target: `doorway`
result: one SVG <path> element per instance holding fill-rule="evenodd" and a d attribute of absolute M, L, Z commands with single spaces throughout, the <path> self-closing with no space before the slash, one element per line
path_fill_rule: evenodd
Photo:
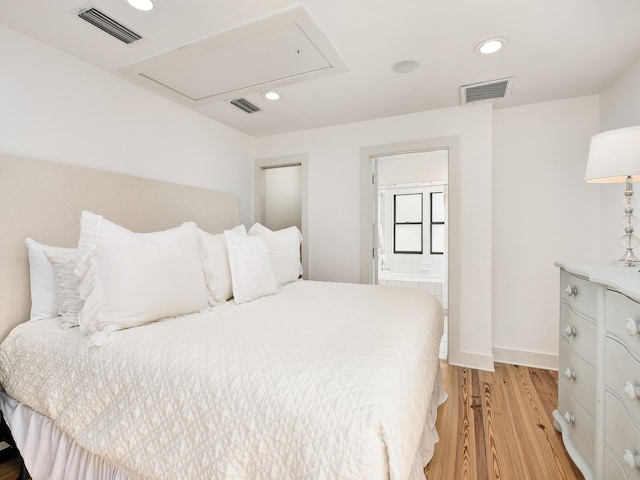
<path fill-rule="evenodd" d="M 260 223 L 272 230 L 280 230 L 291 226 L 295 226 L 302 231 L 301 204 L 301 164 L 267 167 L 261 169 L 260 192 L 262 206 L 261 211 Z"/>
<path fill-rule="evenodd" d="M 361 155 L 361 283 L 385 283 L 393 285 L 417 280 L 418 285 L 440 297 L 447 316 L 443 338 L 446 343 L 441 346 L 441 358 L 457 357 L 459 350 L 459 139 L 455 136 L 402 143 L 362 147 Z M 424 166 L 439 156 L 441 162 L 435 161 L 429 166 L 446 170 L 446 175 L 402 177 L 385 176 L 385 164 L 399 166 L 413 161 Z M 420 205 L 423 215 L 416 218 L 417 206 L 398 222 L 394 217 L 394 206 L 400 199 L 400 203 Z M 431 214 L 432 207 L 441 200 L 444 220 Z M 430 237 L 440 231 L 444 234 L 439 245 Z M 396 236 L 400 230 L 401 245 L 395 245 L 394 230 Z M 408 194 L 420 194 L 420 201 L 403 196 Z M 408 274 L 415 274 L 416 278 L 399 278 Z M 421 227 L 410 226 L 421 222 Z M 398 278 L 392 278 L 395 269 Z M 431 281 L 438 273 L 437 281 Z"/>
<path fill-rule="evenodd" d="M 268 158 L 254 160 L 254 221 L 259 223 L 272 230 L 278 230 L 292 226 L 296 226 L 302 232 L 301 258 L 303 269 L 303 278 L 309 279 L 309 256 L 308 223 L 308 200 L 307 187 L 308 183 L 307 162 L 307 155 L 292 155 L 288 156 Z"/>
<path fill-rule="evenodd" d="M 447 242 L 448 149 L 424 151 L 383 156 L 373 159 L 377 172 L 377 244 L 373 247 L 378 249 L 375 261 L 375 284 L 419 288 L 433 294 L 442 304 L 444 312 L 444 332 L 440 345 L 440 359 L 446 359 L 448 351 L 447 328 L 448 319 Z"/>

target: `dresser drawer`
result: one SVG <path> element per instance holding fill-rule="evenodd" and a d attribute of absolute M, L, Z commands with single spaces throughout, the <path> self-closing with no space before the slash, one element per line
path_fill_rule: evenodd
<path fill-rule="evenodd" d="M 560 352 L 559 377 L 564 378 L 573 398 L 583 406 L 592 419 L 595 417 L 595 372 L 592 366 L 588 364 L 582 359 L 573 353 L 567 341 L 561 338 L 559 348 Z"/>
<path fill-rule="evenodd" d="M 633 461 L 637 455 L 640 461 L 640 431 L 632 422 L 625 408 L 619 400 L 613 396 L 610 392 L 605 392 L 605 443 L 608 448 L 619 464 L 623 466 L 627 479 L 640 479 L 640 465 L 634 469 L 630 469 L 626 462 Z"/>
<path fill-rule="evenodd" d="M 623 400 L 624 405 L 635 424 L 640 426 L 640 361 L 632 356 L 624 345 L 614 339 L 607 337 L 605 347 L 605 381 L 607 388 L 616 393 L 619 398 Z"/>
<path fill-rule="evenodd" d="M 591 317 L 595 319 L 597 311 L 596 307 L 597 301 L 597 286 L 587 280 L 575 276 L 561 269 L 560 282 L 560 296 L 561 300 L 572 306 L 574 310 Z"/>
<path fill-rule="evenodd" d="M 628 480 L 628 478 L 624 468 L 619 462 L 618 460 L 608 448 L 605 448 L 604 453 L 604 479 L 609 480 Z M 628 469 L 627 472 L 632 473 Z"/>
<path fill-rule="evenodd" d="M 595 365 L 596 328 L 595 324 L 583 317 L 577 314 L 566 303 L 560 303 L 560 337 L 568 342 L 574 352 L 579 355 L 591 365 Z"/>
<path fill-rule="evenodd" d="M 640 304 L 620 293 L 609 290 L 606 293 L 606 326 L 607 330 L 618 337 L 628 348 L 632 352 L 638 357 L 640 357 Z"/>
<path fill-rule="evenodd" d="M 570 421 L 567 422 L 569 427 L 568 432 L 574 445 L 593 470 L 594 466 L 593 462 L 595 449 L 595 429 L 593 421 L 577 403 L 571 394 L 571 391 L 564 379 L 560 378 L 558 384 L 559 389 L 558 408 L 559 413 L 566 419 L 567 415 Z"/>

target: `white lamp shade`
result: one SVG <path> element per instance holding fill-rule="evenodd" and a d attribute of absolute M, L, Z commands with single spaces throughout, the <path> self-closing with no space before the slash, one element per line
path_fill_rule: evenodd
<path fill-rule="evenodd" d="M 640 180 L 640 125 L 603 132 L 592 137 L 590 147 L 585 176 L 585 182 L 594 183 L 624 183 L 629 175 L 635 183 Z"/>

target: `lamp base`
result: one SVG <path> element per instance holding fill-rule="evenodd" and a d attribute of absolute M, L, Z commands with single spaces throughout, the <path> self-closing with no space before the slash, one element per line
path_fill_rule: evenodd
<path fill-rule="evenodd" d="M 637 264 L 640 262 L 633 252 L 633 249 L 640 244 L 640 240 L 634 233 L 634 227 L 638 222 L 637 218 L 633 215 L 634 208 L 636 201 L 633 197 L 633 185 L 631 176 L 627 176 L 626 181 L 624 209 L 625 214 L 622 220 L 622 224 L 624 228 L 624 235 L 620 238 L 622 246 L 626 249 L 626 253 L 617 263 L 632 266 Z"/>
<path fill-rule="evenodd" d="M 617 263 L 623 265 L 632 266 L 636 265 L 640 263 L 640 260 L 639 260 L 631 249 L 628 249 L 625 255 L 617 261 Z"/>

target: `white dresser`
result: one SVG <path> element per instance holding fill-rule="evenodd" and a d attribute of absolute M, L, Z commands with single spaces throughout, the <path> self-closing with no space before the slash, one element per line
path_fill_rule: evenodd
<path fill-rule="evenodd" d="M 587 480 L 640 480 L 640 267 L 628 267 L 600 264 L 574 263 L 556 263 L 560 268 L 560 321 L 558 410 L 553 412 L 556 429 L 561 432 L 567 452 Z"/>

